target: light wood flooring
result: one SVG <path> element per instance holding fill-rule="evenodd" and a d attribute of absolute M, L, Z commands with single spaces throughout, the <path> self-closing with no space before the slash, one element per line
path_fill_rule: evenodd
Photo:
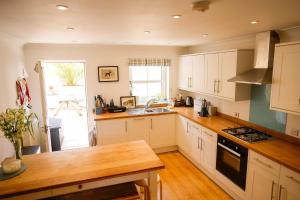
<path fill-rule="evenodd" d="M 166 200 L 221 200 L 232 199 L 231 197 L 203 173 L 180 153 L 178 152 L 171 152 L 169 153 L 160 154 L 159 156 L 165 165 L 165 169 L 161 170 L 159 173 L 161 177 L 163 184 L 163 199 Z"/>

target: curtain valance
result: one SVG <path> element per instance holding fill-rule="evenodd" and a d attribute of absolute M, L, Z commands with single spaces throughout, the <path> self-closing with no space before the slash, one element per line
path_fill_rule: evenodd
<path fill-rule="evenodd" d="M 170 66 L 171 64 L 171 59 L 153 58 L 130 58 L 129 61 L 129 66 Z"/>

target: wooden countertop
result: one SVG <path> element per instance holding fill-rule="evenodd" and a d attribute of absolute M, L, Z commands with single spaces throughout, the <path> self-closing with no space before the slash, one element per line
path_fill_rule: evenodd
<path fill-rule="evenodd" d="M 300 173 L 300 145 L 293 144 L 289 142 L 277 138 L 271 139 L 273 140 L 262 141 L 255 143 L 249 143 L 241 140 L 237 138 L 222 131 L 223 129 L 242 126 L 232 121 L 219 116 L 207 117 L 201 117 L 193 112 L 193 108 L 179 107 L 174 108 L 172 113 L 176 113 L 189 119 L 227 138 L 232 140 L 237 143 L 245 147 L 263 155 L 291 169 L 299 173 Z M 138 117 L 135 115 L 130 115 L 126 112 L 122 113 L 108 113 L 100 115 L 95 116 L 95 120 L 105 120 L 123 118 L 134 117 Z M 160 113 L 154 115 L 168 114 L 170 113 Z M 150 114 L 148 116 L 152 116 L 155 114 Z M 141 116 L 146 116 L 144 115 L 138 115 Z"/>
<path fill-rule="evenodd" d="M 121 144 L 91 147 L 75 149 L 57 152 L 46 153 L 23 156 L 23 162 L 27 165 L 27 169 L 23 174 L 8 180 L 0 181 L 0 198 L 11 194 L 15 194 L 31 192 L 52 188 L 86 182 L 87 181 L 99 180 L 114 177 L 121 176 L 143 172 L 156 170 L 164 168 L 164 165 L 159 158 L 147 144 L 143 141 L 135 141 Z"/>
<path fill-rule="evenodd" d="M 168 114 L 174 114 L 178 113 L 174 110 L 170 111 L 172 112 L 155 113 L 145 114 L 141 114 L 135 115 L 137 114 L 129 114 L 128 112 L 112 113 L 106 113 L 98 115 L 95 115 L 94 113 L 94 121 L 105 120 L 117 119 L 128 118 L 142 117 L 147 116 L 165 115 Z"/>
<path fill-rule="evenodd" d="M 280 139 L 275 138 L 271 140 L 256 142 L 258 143 L 249 143 L 239 139 L 222 131 L 222 129 L 236 127 L 240 124 L 235 123 L 231 121 L 218 116 L 208 117 L 201 117 L 194 113 L 193 109 L 189 108 L 175 108 L 174 111 L 183 116 L 221 135 L 225 137 L 234 141 L 239 144 L 265 156 L 293 170 L 300 173 L 300 146 L 295 144 L 290 143 Z"/>

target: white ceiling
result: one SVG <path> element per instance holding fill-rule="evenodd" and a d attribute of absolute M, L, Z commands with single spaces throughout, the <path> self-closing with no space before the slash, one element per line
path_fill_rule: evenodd
<path fill-rule="evenodd" d="M 0 31 L 18 37 L 27 43 L 70 43 L 74 42 L 81 43 L 120 44 L 168 45 L 190 45 L 201 44 L 217 40 L 250 34 L 266 30 L 290 27 L 300 25 L 300 0 L 211 0 L 211 5 L 209 10 L 205 12 L 192 11 L 191 4 L 193 0 L 0 0 Z M 69 6 L 69 10 L 65 11 L 60 11 L 55 8 L 56 4 L 63 4 Z M 176 20 L 170 17 L 174 14 L 180 14 L 184 16 L 180 19 Z M 253 25 L 249 23 L 253 20 L 259 20 L 260 23 Z M 74 31 L 65 30 L 68 27 L 75 27 Z M 151 34 L 143 34 L 147 30 L 151 31 Z M 202 34 L 209 34 L 206 38 L 201 37 Z"/>

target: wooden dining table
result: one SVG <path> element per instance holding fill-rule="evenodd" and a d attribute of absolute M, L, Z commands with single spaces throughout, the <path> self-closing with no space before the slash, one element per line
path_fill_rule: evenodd
<path fill-rule="evenodd" d="M 62 195 L 112 185 L 144 179 L 148 179 L 149 183 L 149 198 L 152 200 L 157 200 L 157 176 L 158 170 L 163 169 L 164 165 L 159 158 L 153 151 L 150 146 L 143 141 L 135 141 L 131 142 L 109 145 L 74 149 L 56 152 L 52 152 L 23 156 L 22 162 L 27 166 L 26 171 L 20 175 L 4 181 L 0 181 L 0 199 L 39 199 Z"/>

